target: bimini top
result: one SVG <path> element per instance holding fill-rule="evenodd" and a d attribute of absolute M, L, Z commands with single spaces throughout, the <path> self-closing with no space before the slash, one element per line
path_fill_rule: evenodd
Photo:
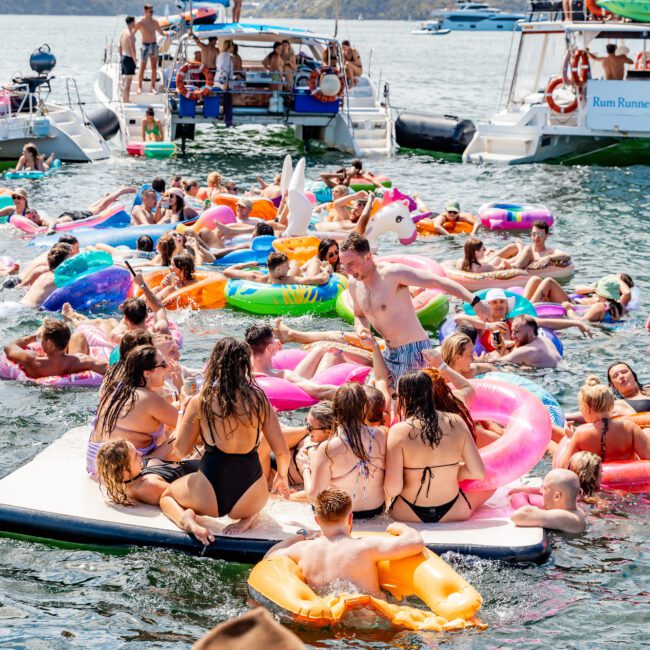
<path fill-rule="evenodd" d="M 221 38 L 241 38 L 251 41 L 264 41 L 284 39 L 297 43 L 311 44 L 327 42 L 338 42 L 336 38 L 314 34 L 309 30 L 298 28 L 258 24 L 236 23 L 216 23 L 207 25 L 195 25 L 193 31 L 199 38 L 208 38 L 212 37 Z"/>

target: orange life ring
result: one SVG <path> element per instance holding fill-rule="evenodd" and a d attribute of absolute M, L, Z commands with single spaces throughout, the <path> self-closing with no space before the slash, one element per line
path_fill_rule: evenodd
<path fill-rule="evenodd" d="M 194 101 L 198 101 L 210 94 L 212 90 L 212 86 L 214 79 L 211 71 L 202 64 L 193 62 L 190 62 L 183 65 L 179 70 L 176 76 L 176 86 L 179 93 L 188 99 Z M 205 80 L 205 85 L 198 89 L 188 91 L 185 82 L 185 76 L 192 70 L 197 70 L 202 73 Z"/>
<path fill-rule="evenodd" d="M 553 96 L 553 91 L 558 87 L 564 83 L 561 77 L 556 77 L 551 80 L 545 91 L 545 99 L 551 109 L 555 112 L 562 114 L 566 114 L 575 111 L 578 106 L 578 97 L 574 95 L 574 100 L 566 106 L 561 106 L 554 101 Z"/>
<path fill-rule="evenodd" d="M 587 82 L 589 75 L 589 59 L 586 51 L 582 50 L 576 50 L 572 57 L 571 66 L 571 74 L 573 82 L 579 87 L 583 86 Z"/>
<path fill-rule="evenodd" d="M 650 70 L 650 52 L 645 52 L 641 51 L 643 52 L 639 52 L 635 60 L 634 69 L 635 71 Z M 644 65 L 644 56 L 645 58 L 645 68 Z"/>
<path fill-rule="evenodd" d="M 586 0 L 586 5 L 589 11 L 595 16 L 600 17 L 604 17 L 610 15 L 610 12 L 603 8 L 598 5 L 595 0 Z"/>
<path fill-rule="evenodd" d="M 345 80 L 343 76 L 337 68 L 329 66 L 324 66 L 313 70 L 309 78 L 308 84 L 312 96 L 319 101 L 328 103 L 337 101 L 342 96 L 345 85 Z M 320 89 L 320 83 L 322 76 L 329 74 L 333 74 L 337 76 L 340 82 L 340 90 L 335 96 L 324 95 Z"/>

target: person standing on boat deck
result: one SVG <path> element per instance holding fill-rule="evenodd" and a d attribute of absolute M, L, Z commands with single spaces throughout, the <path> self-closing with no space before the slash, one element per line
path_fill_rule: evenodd
<path fill-rule="evenodd" d="M 390 375 L 391 382 L 395 384 L 400 376 L 411 370 L 419 369 L 426 366 L 421 352 L 432 347 L 431 341 L 418 320 L 408 287 L 434 288 L 472 304 L 479 318 L 487 319 L 490 310 L 480 299 L 454 281 L 411 268 L 401 264 L 376 263 L 371 253 L 368 240 L 354 232 L 340 245 L 339 256 L 349 278 L 349 290 L 352 301 L 356 333 L 363 337 L 368 337 L 371 326 L 386 340 L 386 346 L 383 353 Z"/>
<path fill-rule="evenodd" d="M 209 37 L 207 44 L 201 42 L 196 35 L 192 35 L 192 37 L 201 52 L 201 61 L 206 67 L 212 71 L 214 71 L 216 67 L 216 62 L 220 51 L 217 45 L 218 37 Z"/>
<path fill-rule="evenodd" d="M 123 101 L 127 103 L 130 101 L 130 92 L 133 77 L 136 71 L 136 43 L 135 34 L 136 24 L 134 16 L 127 16 L 126 21 L 126 27 L 121 34 L 119 40 L 119 52 L 121 64 L 121 73 L 124 78 L 123 97 Z"/>
<path fill-rule="evenodd" d="M 629 52 L 628 48 L 624 47 L 617 48 L 615 44 L 607 44 L 606 49 L 607 55 L 603 57 L 595 55 L 590 52 L 589 48 L 585 48 L 590 60 L 600 61 L 605 75 L 605 80 L 623 80 L 625 77 L 625 64 L 631 64 L 635 63 L 627 55 Z"/>
<path fill-rule="evenodd" d="M 237 23 L 240 21 L 242 4 L 242 0 L 232 0 L 232 22 Z"/>
<path fill-rule="evenodd" d="M 356 85 L 357 78 L 361 76 L 363 69 L 360 55 L 356 49 L 351 46 L 350 41 L 344 39 L 341 43 L 343 53 L 343 57 L 345 64 L 345 72 L 349 87 Z"/>
<path fill-rule="evenodd" d="M 158 59 L 158 45 L 156 39 L 156 34 L 165 35 L 158 21 L 153 18 L 154 10 L 153 6 L 149 4 L 144 4 L 144 17 L 135 25 L 134 34 L 140 30 L 142 37 L 141 61 L 138 82 L 138 93 L 142 94 L 142 88 L 147 61 L 150 59 L 151 71 L 151 93 L 156 94 L 156 83 Z"/>

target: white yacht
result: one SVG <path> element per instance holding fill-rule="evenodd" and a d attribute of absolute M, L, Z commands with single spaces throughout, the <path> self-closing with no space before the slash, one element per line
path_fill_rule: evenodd
<path fill-rule="evenodd" d="M 647 40 L 650 35 L 650 24 L 609 21 L 605 22 L 538 22 L 523 24 L 505 107 L 487 122 L 476 124 L 476 133 L 462 155 L 464 161 L 474 163 L 492 162 L 513 164 L 548 161 L 631 165 L 650 161 L 650 50 Z M 608 45 L 615 45 L 617 54 L 627 56 L 624 78 L 617 80 L 605 79 L 602 63 Z M 600 58 L 591 58 L 590 53 Z"/>
<path fill-rule="evenodd" d="M 429 21 L 422 23 L 418 29 L 412 30 L 411 34 L 422 35 L 445 35 L 450 33 L 451 29 L 443 29 L 441 22 L 436 20 L 437 21 Z"/>
<path fill-rule="evenodd" d="M 55 103 L 49 99 L 53 77 L 49 75 L 57 61 L 45 44 L 31 54 L 30 65 L 35 75 L 14 77 L 13 82 L 0 87 L 0 160 L 18 160 L 26 143 L 33 142 L 38 146 L 39 152 L 47 157 L 53 154 L 60 160 L 71 162 L 90 162 L 109 158 L 110 151 L 104 139 L 90 121 L 84 111 L 75 80 L 64 78 L 68 100 L 68 106 Z"/>
<path fill-rule="evenodd" d="M 192 62 L 195 47 L 187 25 L 175 33 L 161 55 L 155 94 L 135 94 L 135 80 L 129 103 L 122 101 L 123 83 L 116 47 L 108 47 L 94 88 L 100 102 L 117 113 L 124 145 L 141 139 L 141 122 L 147 107 L 152 106 L 163 127 L 166 141 L 180 140 L 183 150 L 188 141 L 198 137 L 196 125 L 285 125 L 293 127 L 297 137 L 305 142 L 320 141 L 329 147 L 348 151 L 358 156 L 373 154 L 390 154 L 394 148 L 394 134 L 386 84 L 380 99 L 376 88 L 368 74 L 361 75 L 354 86 L 349 86 L 343 74 L 343 57 L 340 43 L 334 38 L 316 35 L 308 30 L 247 23 L 225 23 L 217 21 L 214 25 L 194 25 L 192 33 L 203 41 L 216 37 L 221 51 L 226 41 L 233 41 L 238 47 L 242 65 L 224 87 L 212 82 L 212 74 Z M 282 81 L 264 67 L 264 59 L 272 50 L 273 42 L 289 40 L 299 65 L 292 79 Z M 335 65 L 324 65 L 322 52 L 331 46 Z M 196 102 L 189 90 L 191 83 L 201 96 Z M 145 88 L 151 86 L 145 77 Z"/>
<path fill-rule="evenodd" d="M 465 0 L 458 0 L 452 8 L 433 10 L 430 14 L 441 22 L 441 28 L 453 31 L 512 31 L 518 28 L 519 21 L 524 19 L 524 14 L 507 13 L 498 8 L 479 2 L 469 2 Z"/>

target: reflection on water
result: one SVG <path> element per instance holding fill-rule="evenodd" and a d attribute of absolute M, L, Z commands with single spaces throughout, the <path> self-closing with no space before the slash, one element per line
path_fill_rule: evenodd
<path fill-rule="evenodd" d="M 4 647 L 90 648 L 186 648 L 211 626 L 246 611 L 248 566 L 180 555 L 168 551 L 141 549 L 120 555 L 0 538 L 0 644 Z M 313 630 L 293 628 L 309 646 L 320 648 L 551 648 L 640 647 L 646 642 L 642 607 L 648 605 L 647 499 L 637 496 L 610 496 L 599 507 L 588 506 L 590 526 L 585 536 L 555 536 L 552 557 L 544 566 L 517 566 L 450 554 L 446 559 L 484 596 L 480 617 L 490 628 L 451 634 L 417 634 L 380 629 Z M 650 337 L 642 328 L 648 310 L 650 254 L 650 175 L 645 167 L 614 169 L 540 165 L 514 168 L 467 166 L 442 161 L 422 153 L 402 152 L 392 158 L 369 159 L 367 166 L 392 178 L 403 191 L 416 192 L 436 211 L 449 197 L 459 198 L 463 208 L 473 212 L 485 201 L 543 202 L 557 214 L 552 243 L 575 254 L 578 281 L 591 282 L 606 272 L 627 271 L 641 287 L 643 309 L 622 326 L 596 328 L 595 340 L 586 340 L 571 330 L 563 333 L 566 367 L 554 372 L 528 372 L 567 408 L 575 409 L 577 389 L 588 372 L 602 373 L 613 358 L 634 360 L 641 377 L 647 381 Z M 372 73 L 390 81 L 393 104 L 475 118 L 492 113 L 498 101 L 510 35 L 456 33 L 437 39 L 411 38 L 409 23 L 342 22 L 340 36 L 351 38 L 365 58 L 374 47 Z M 30 203 L 53 213 L 82 208 L 110 188 L 176 174 L 201 179 L 215 169 L 245 189 L 255 184 L 258 173 L 269 180 L 287 152 L 299 157 L 301 145 L 286 128 L 208 129 L 184 157 L 166 161 L 120 157 L 95 165 L 66 166 L 51 179 L 29 182 Z M 92 83 L 106 35 L 121 28 L 121 18 L 3 17 L 0 81 L 27 67 L 28 52 L 47 41 L 59 59 L 56 76 L 76 75 L 85 99 L 92 101 Z M 0 401 L 7 405 L 0 423 L 0 476 L 9 472 L 68 429 L 90 421 L 97 393 L 80 389 L 64 392 L 1 382 Z M 219 334 L 241 334 L 255 319 L 252 315 L 223 311 L 173 315 L 185 333 L 184 359 L 190 367 L 203 363 Z M 0 340 L 5 341 L 35 330 L 42 316 L 31 310 L 17 307 L 18 291 L 3 291 L 0 306 Z M 462 239 L 434 239 L 415 242 L 407 252 L 447 259 L 461 255 Z M 0 226 L 0 254 L 9 254 L 24 262 L 35 254 L 10 226 Z M 307 156 L 310 177 L 342 161 L 337 152 L 314 150 Z M 323 329 L 341 326 L 338 320 L 302 317 L 288 320 L 297 327 Z M 486 243 L 496 246 L 506 241 L 503 234 L 481 233 Z M 316 30 L 331 34 L 331 23 L 311 22 Z M 550 466 L 545 459 L 534 472 L 541 476 Z M 402 248 L 387 242 L 386 252 L 403 252 Z"/>

